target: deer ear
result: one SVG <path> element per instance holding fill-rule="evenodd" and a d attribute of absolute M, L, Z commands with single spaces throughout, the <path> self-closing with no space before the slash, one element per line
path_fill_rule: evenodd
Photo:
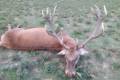
<path fill-rule="evenodd" d="M 57 54 L 58 55 L 65 55 L 66 54 L 66 50 L 64 49 Z"/>
<path fill-rule="evenodd" d="M 82 48 L 80 48 L 79 52 L 80 50 L 80 55 L 84 55 L 89 53 L 88 52 L 86 49 Z"/>

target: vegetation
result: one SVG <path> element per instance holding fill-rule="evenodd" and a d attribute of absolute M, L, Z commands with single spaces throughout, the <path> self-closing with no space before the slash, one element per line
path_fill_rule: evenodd
<path fill-rule="evenodd" d="M 56 22 L 60 27 L 64 27 L 64 30 L 69 33 L 72 37 L 77 38 L 78 38 L 80 42 L 84 41 L 87 37 L 90 31 L 93 29 L 95 22 L 94 16 L 90 14 L 90 7 L 94 6 L 94 4 L 95 4 L 101 7 L 105 4 L 108 10 L 108 15 L 105 21 L 105 32 L 103 36 L 98 39 L 93 41 L 87 45 L 88 51 L 89 49 L 89 54 L 80 57 L 79 63 L 78 64 L 76 68 L 77 73 L 76 77 L 71 79 L 72 80 L 120 80 L 120 37 L 120 5 L 120 0 L 62 0 L 58 5 L 57 13 L 58 17 L 58 21 Z M 33 51 L 29 52 L 25 51 L 21 51 L 11 50 L 3 48 L 0 48 L 0 80 L 71 80 L 64 75 L 64 62 L 63 57 L 58 56 L 54 53 L 46 51 Z M 45 22 L 41 16 L 41 10 L 47 7 L 49 7 L 53 8 L 54 4 L 59 1 L 57 0 L 0 0 L 0 34 L 4 33 L 6 29 L 7 24 L 11 23 L 14 27 L 19 24 L 23 26 L 25 28 L 32 27 L 43 26 Z"/>

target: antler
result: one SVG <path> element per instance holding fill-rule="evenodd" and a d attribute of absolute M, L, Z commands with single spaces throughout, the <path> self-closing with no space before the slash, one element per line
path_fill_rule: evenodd
<path fill-rule="evenodd" d="M 57 7 L 57 5 L 56 5 L 53 10 L 53 13 L 50 9 L 49 11 L 49 8 L 46 8 L 46 10 L 42 10 L 42 15 L 46 21 L 47 22 L 48 22 L 47 30 L 48 34 L 49 34 L 55 37 L 59 42 L 65 49 L 69 49 L 69 47 L 64 44 L 64 38 L 63 40 L 62 30 L 60 31 L 60 35 L 58 36 L 57 32 L 52 28 L 56 27 L 54 25 L 55 21 L 54 20 L 55 14 Z M 45 12 L 47 13 L 44 13 Z M 46 26 L 45 25 L 45 27 L 46 27 Z"/>
<path fill-rule="evenodd" d="M 85 46 L 88 42 L 99 37 L 103 34 L 104 30 L 104 25 L 103 21 L 105 17 L 107 14 L 107 10 L 105 6 L 104 7 L 104 14 L 101 13 L 103 13 L 95 4 L 95 9 L 91 8 L 92 10 L 92 11 L 96 17 L 97 19 L 96 26 L 93 31 L 92 34 L 88 37 L 89 38 L 85 40 L 80 47 L 81 48 Z"/>

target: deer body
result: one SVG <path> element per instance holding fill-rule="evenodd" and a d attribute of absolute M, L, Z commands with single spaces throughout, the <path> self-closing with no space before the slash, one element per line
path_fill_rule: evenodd
<path fill-rule="evenodd" d="M 61 45 L 59 41 L 53 36 L 49 34 L 48 33 L 45 28 L 33 28 L 27 29 L 19 28 L 15 28 L 11 29 L 11 28 L 9 29 L 8 27 L 8 31 L 7 31 L 3 34 L 2 34 L 0 42 L 0 46 L 3 47 L 11 49 L 22 50 L 43 50 L 58 51 L 65 53 L 66 52 L 64 48 L 63 45 Z M 74 53 L 75 49 L 77 44 L 76 44 L 75 40 L 66 33 L 65 32 L 61 32 L 64 34 L 60 35 L 61 36 L 63 37 L 63 43 L 68 46 L 69 46 L 70 49 L 69 52 L 66 53 L 72 52 L 70 53 L 72 54 L 69 54 L 65 57 L 68 57 L 70 61 L 74 59 L 77 59 L 75 58 L 70 58 L 72 57 L 76 57 L 73 55 L 77 55 L 75 54 Z M 65 74 L 66 72 L 68 76 L 71 75 L 69 76 L 75 75 L 74 67 L 75 67 L 74 65 L 76 64 L 72 63 L 71 65 L 73 65 L 72 67 L 74 68 L 70 68 L 70 71 L 67 70 L 69 70 L 69 66 L 66 66 L 66 69 Z M 71 64 L 70 63 L 66 60 L 68 63 L 66 65 L 70 64 L 69 65 Z M 64 50 L 65 52 L 63 52 Z"/>
<path fill-rule="evenodd" d="M 25 50 L 44 50 L 44 49 L 46 50 L 59 51 L 63 49 L 63 48 L 60 44 L 55 37 L 52 36 L 47 33 L 45 28 L 33 28 L 29 29 L 17 28 L 13 28 L 15 29 L 11 29 L 5 32 L 1 37 L 1 46 L 12 49 Z M 66 34 L 63 35 L 64 41 L 64 43 L 72 48 L 74 48 L 75 44 L 75 41 L 70 37 Z"/>
<path fill-rule="evenodd" d="M 25 50 L 45 50 L 60 51 L 59 54 L 61 54 L 65 56 L 66 64 L 65 69 L 65 73 L 68 77 L 72 77 L 76 75 L 75 67 L 79 59 L 80 55 L 87 53 L 87 52 L 84 46 L 90 41 L 97 38 L 103 34 L 104 30 L 104 26 L 103 22 L 104 18 L 107 14 L 105 5 L 104 7 L 104 10 L 105 14 L 96 6 L 95 5 L 95 9 L 91 8 L 93 12 L 97 19 L 96 20 L 96 24 L 94 29 L 90 36 L 82 43 L 80 44 L 67 34 L 62 31 L 62 29 L 59 33 L 55 33 L 57 32 L 53 30 L 50 31 L 46 28 L 33 28 L 29 29 L 17 28 L 11 29 L 8 25 L 8 31 L 7 31 L 1 36 L 0 45 L 1 46 L 12 49 Z M 48 26 L 48 28 L 52 28 L 51 29 L 55 26 L 54 23 L 55 23 L 54 16 L 55 18 L 56 5 L 52 13 L 49 9 L 48 7 L 46 10 L 46 14 L 44 14 L 45 11 L 43 10 L 42 9 L 42 14 Z"/>

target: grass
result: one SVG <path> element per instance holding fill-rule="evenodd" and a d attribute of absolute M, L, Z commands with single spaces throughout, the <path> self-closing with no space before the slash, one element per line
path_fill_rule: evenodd
<path fill-rule="evenodd" d="M 83 40 L 87 38 L 87 34 L 93 29 L 95 21 L 94 21 L 93 17 L 89 14 L 90 10 L 90 6 L 91 7 L 95 4 L 96 4 L 101 7 L 105 4 L 108 10 L 108 15 L 105 21 L 105 31 L 104 35 L 100 38 L 96 40 L 92 41 L 87 46 L 89 50 L 89 54 L 85 55 L 86 56 L 81 56 L 77 67 L 76 70 L 78 74 L 76 77 L 71 79 L 66 77 L 64 74 L 64 61 L 56 55 L 51 52 L 43 51 L 38 51 L 26 52 L 22 51 L 10 50 L 4 48 L 0 48 L 0 80 L 120 80 L 120 40 L 119 35 L 120 37 L 120 30 L 119 32 L 120 26 L 120 0 L 63 0 L 63 1 L 59 3 L 57 12 L 58 16 L 58 19 L 57 24 L 65 29 L 72 37 L 77 38 L 78 38 L 80 42 L 85 41 Z M 53 7 L 54 5 L 58 0 L 0 0 L 0 34 L 4 33 L 6 29 L 7 24 L 11 23 L 13 27 L 18 24 L 19 24 L 26 28 L 27 27 L 31 27 L 42 26 L 44 25 L 44 21 L 42 17 L 41 16 L 41 10 L 49 6 L 49 7 Z"/>

